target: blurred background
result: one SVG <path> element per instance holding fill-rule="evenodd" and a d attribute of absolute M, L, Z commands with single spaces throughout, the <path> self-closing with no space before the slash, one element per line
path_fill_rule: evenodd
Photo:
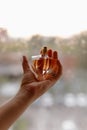
<path fill-rule="evenodd" d="M 36 55 L 39 54 L 39 50 L 44 46 L 52 49 L 58 51 L 58 55 L 63 67 L 63 73 L 60 79 L 53 88 L 52 88 L 35 102 L 25 111 L 22 115 L 12 126 L 9 130 L 87 130 L 87 70 L 87 15 L 86 0 L 36 0 L 38 1 L 32 0 L 0 0 L 0 105 L 7 101 L 15 95 L 19 89 L 22 77 L 22 73 L 23 73 L 21 64 L 22 62 L 22 55 L 26 55 L 30 61 L 32 55 Z"/>

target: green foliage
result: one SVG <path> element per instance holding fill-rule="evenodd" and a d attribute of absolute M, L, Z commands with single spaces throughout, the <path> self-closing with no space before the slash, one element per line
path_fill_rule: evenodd
<path fill-rule="evenodd" d="M 63 53 L 60 55 L 68 57 L 67 56 L 67 55 L 71 57 L 71 56 L 75 56 L 78 62 L 77 65 L 78 67 L 87 68 L 87 59 L 86 61 L 87 53 L 87 33 L 86 32 L 82 33 L 80 35 L 74 36 L 68 39 L 66 39 L 55 37 L 48 37 L 37 35 L 33 36 L 28 40 L 18 39 L 14 39 L 8 42 L 0 42 L 0 53 L 5 52 L 23 52 L 23 54 L 26 54 L 27 51 L 28 56 L 31 57 L 31 55 L 35 55 L 39 54 L 40 49 L 44 46 L 48 46 L 46 47 L 51 48 L 54 50 L 60 51 Z"/>
<path fill-rule="evenodd" d="M 12 43 L 4 43 L 0 42 L 0 53 L 3 52 L 16 52 L 25 51 L 27 48 L 27 44 L 22 42 L 14 41 L 10 42 Z"/>

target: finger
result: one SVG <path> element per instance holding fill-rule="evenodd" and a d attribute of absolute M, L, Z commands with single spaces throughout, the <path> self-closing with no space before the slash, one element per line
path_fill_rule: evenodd
<path fill-rule="evenodd" d="M 25 73 L 29 71 L 30 70 L 28 62 L 26 56 L 23 56 L 22 66 L 23 68 L 23 72 Z"/>
<path fill-rule="evenodd" d="M 57 77 L 58 79 L 62 74 L 62 65 L 58 59 L 58 68 L 59 66 Z"/>
<path fill-rule="evenodd" d="M 59 60 L 57 60 L 57 63 L 54 67 L 51 73 L 51 76 L 55 79 L 59 79 L 60 75 L 61 77 L 62 71 L 62 66 Z"/>
<path fill-rule="evenodd" d="M 47 60 L 46 68 L 47 72 L 50 67 L 51 63 L 52 58 L 51 60 L 52 56 L 52 50 L 50 48 L 47 52 L 48 57 Z"/>
<path fill-rule="evenodd" d="M 57 66 L 58 59 L 58 55 L 57 51 L 53 51 L 53 54 L 51 64 L 51 68 L 55 68 L 53 67 Z"/>
<path fill-rule="evenodd" d="M 49 57 L 52 57 L 52 50 L 50 48 L 47 53 Z"/>
<path fill-rule="evenodd" d="M 52 60 L 51 61 L 50 68 L 54 68 L 54 67 L 57 63 L 58 58 L 58 54 L 57 51 L 53 51 Z"/>
<path fill-rule="evenodd" d="M 58 58 L 58 54 L 57 51 L 52 51 L 51 49 L 49 50 L 48 51 L 48 56 L 53 59 L 50 60 L 50 65 L 49 63 L 50 69 L 53 68 L 56 63 Z"/>
<path fill-rule="evenodd" d="M 48 59 L 47 65 L 47 69 L 51 69 L 52 67 L 52 59 L 53 53 L 52 49 L 49 49 L 47 53 L 49 58 Z M 47 72 L 48 74 L 48 71 Z"/>
<path fill-rule="evenodd" d="M 54 51 L 53 54 L 53 59 L 58 59 L 58 55 L 57 51 Z"/>

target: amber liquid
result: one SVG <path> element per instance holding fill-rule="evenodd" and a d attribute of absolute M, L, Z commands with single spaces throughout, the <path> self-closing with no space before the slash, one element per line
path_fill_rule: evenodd
<path fill-rule="evenodd" d="M 38 76 L 37 77 L 38 80 L 43 80 L 48 79 L 54 76 L 54 74 L 55 76 L 58 71 L 57 61 L 54 60 L 54 59 L 46 57 L 45 58 L 43 57 L 35 60 L 33 60 L 33 64 L 32 67 L 34 71 Z"/>

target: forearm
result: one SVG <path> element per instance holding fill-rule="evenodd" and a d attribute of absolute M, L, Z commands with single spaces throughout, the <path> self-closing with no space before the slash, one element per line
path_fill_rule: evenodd
<path fill-rule="evenodd" d="M 26 91 L 21 90 L 21 91 L 18 92 L 16 96 L 4 105 L 0 107 L 0 129 L 3 130 L 7 130 L 16 120 L 24 111 L 32 102 L 31 97 L 30 97 L 28 92 Z"/>

